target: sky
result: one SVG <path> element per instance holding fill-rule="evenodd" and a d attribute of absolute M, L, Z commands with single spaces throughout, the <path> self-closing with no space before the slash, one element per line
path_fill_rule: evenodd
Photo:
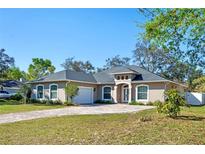
<path fill-rule="evenodd" d="M 105 60 L 116 55 L 128 57 L 132 57 L 132 52 L 135 48 L 135 45 L 140 33 L 144 30 L 137 27 L 137 23 L 139 22 L 143 23 L 145 20 L 143 16 L 137 13 L 136 9 L 0 9 L 0 48 L 5 48 L 7 54 L 15 58 L 15 65 L 22 70 L 26 71 L 32 62 L 32 58 L 39 58 L 50 59 L 56 68 L 56 72 L 64 69 L 60 65 L 69 57 L 75 57 L 76 60 L 81 60 L 85 61 L 88 60 L 96 67 L 101 67 L 105 64 Z"/>

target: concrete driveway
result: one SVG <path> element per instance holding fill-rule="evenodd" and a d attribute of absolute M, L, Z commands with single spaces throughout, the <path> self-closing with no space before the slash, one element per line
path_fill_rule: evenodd
<path fill-rule="evenodd" d="M 19 121 L 35 119 L 42 118 L 51 117 L 55 117 L 67 115 L 90 115 L 105 114 L 122 113 L 126 113 L 137 112 L 143 110 L 155 108 L 152 106 L 140 106 L 124 104 L 111 104 L 109 105 L 93 105 L 77 106 L 69 107 L 58 109 L 54 109 L 37 111 L 33 111 L 17 113 L 4 114 L 0 115 L 0 124 L 7 123 L 17 122 Z"/>

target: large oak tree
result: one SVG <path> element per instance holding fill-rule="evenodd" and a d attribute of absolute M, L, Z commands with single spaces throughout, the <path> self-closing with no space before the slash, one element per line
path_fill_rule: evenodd
<path fill-rule="evenodd" d="M 6 73 L 11 66 L 14 66 L 14 59 L 15 58 L 11 57 L 5 53 L 5 49 L 0 49 L 0 78 L 6 78 Z"/>
<path fill-rule="evenodd" d="M 182 70 L 188 66 L 188 70 L 185 78 L 191 86 L 193 79 L 201 70 L 205 68 L 205 13 L 205 9 L 139 9 L 148 19 L 144 26 L 145 28 L 145 32 L 144 37 L 148 40 L 153 44 L 164 50 L 164 52 L 169 53 L 174 61 L 173 63 L 186 65 L 186 67 L 181 67 L 179 64 L 178 68 Z M 175 72 L 175 69 L 171 70 Z M 178 72 L 180 73 L 182 72 L 177 70 Z"/>
<path fill-rule="evenodd" d="M 55 71 L 55 67 L 53 66 L 51 61 L 47 59 L 43 60 L 45 59 L 39 58 L 33 58 L 32 60 L 32 64 L 29 65 L 27 76 L 27 78 L 26 76 L 27 80 L 33 80 L 38 79 L 49 74 L 49 73 L 53 73 Z"/>

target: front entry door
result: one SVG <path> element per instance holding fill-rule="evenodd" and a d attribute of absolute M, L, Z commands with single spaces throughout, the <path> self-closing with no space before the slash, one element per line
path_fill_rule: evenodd
<path fill-rule="evenodd" d="M 123 88 L 123 92 L 122 97 L 123 95 L 123 100 L 121 101 L 125 102 L 128 102 L 129 98 L 129 91 L 128 86 L 124 86 Z"/>

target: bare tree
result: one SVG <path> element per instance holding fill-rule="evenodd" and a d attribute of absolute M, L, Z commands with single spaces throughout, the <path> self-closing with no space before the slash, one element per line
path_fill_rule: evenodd
<path fill-rule="evenodd" d="M 129 65 L 130 64 L 130 60 L 132 60 L 128 57 L 120 57 L 120 55 L 117 55 L 111 58 L 106 59 L 106 63 L 103 68 L 104 69 L 108 69 L 115 66 L 122 66 Z"/>
<path fill-rule="evenodd" d="M 61 64 L 62 67 L 67 70 L 73 70 L 78 72 L 83 71 L 89 73 L 93 72 L 95 69 L 93 65 L 88 61 L 82 62 L 84 61 L 80 61 L 74 60 L 74 57 L 69 57 L 71 58 L 67 58 L 63 64 Z"/>

